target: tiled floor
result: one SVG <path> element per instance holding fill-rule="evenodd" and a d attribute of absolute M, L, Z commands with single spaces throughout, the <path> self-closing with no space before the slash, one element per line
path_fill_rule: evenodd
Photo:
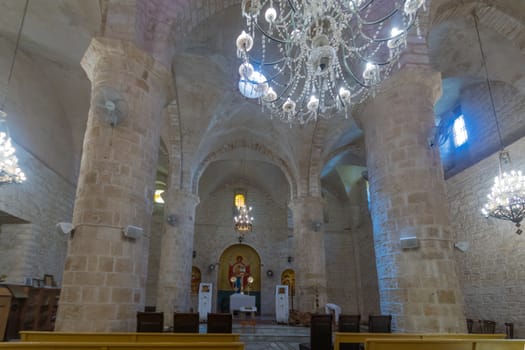
<path fill-rule="evenodd" d="M 309 328 L 303 327 L 294 327 L 283 325 L 258 323 L 254 328 L 250 326 L 242 326 L 234 323 L 233 332 L 240 333 L 241 341 L 245 343 L 245 350 L 299 350 L 299 343 L 309 342 Z"/>

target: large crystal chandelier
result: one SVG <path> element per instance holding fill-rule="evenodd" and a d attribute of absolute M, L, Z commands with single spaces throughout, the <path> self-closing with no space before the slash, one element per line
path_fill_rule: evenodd
<path fill-rule="evenodd" d="M 242 14 L 246 21 L 246 28 L 236 40 L 237 54 L 242 61 L 239 70 L 240 77 L 239 90 L 245 97 L 258 99 L 271 116 L 288 123 L 306 123 L 321 118 L 329 118 L 342 111 L 348 116 L 349 106 L 362 102 L 373 88 L 389 75 L 406 45 L 407 32 L 417 20 L 417 11 L 424 6 L 426 0 L 242 0 Z"/>
<path fill-rule="evenodd" d="M 520 230 L 521 222 L 525 215 L 525 178 L 520 171 L 511 170 L 509 173 L 503 171 L 503 166 L 511 164 L 510 152 L 504 149 L 499 125 L 493 97 L 485 55 L 482 44 L 478 26 L 478 17 L 474 12 L 474 20 L 482 62 L 485 72 L 486 83 L 489 93 L 492 113 L 494 117 L 500 148 L 498 160 L 499 162 L 499 171 L 491 191 L 487 196 L 488 200 L 482 209 L 482 213 L 487 217 L 492 217 L 503 220 L 514 222 L 517 228 L 516 234 L 520 234 L 524 231 Z"/>
<path fill-rule="evenodd" d="M 18 166 L 18 160 L 15 154 L 15 149 L 12 144 L 7 125 L 7 115 L 5 111 L 5 104 L 7 97 L 7 93 L 13 72 L 20 41 L 22 31 L 27 11 L 29 0 L 26 0 L 22 18 L 19 28 L 16 42 L 7 79 L 7 83 L 6 92 L 0 105 L 0 184 L 9 183 L 23 183 L 26 179 L 25 175 Z"/>
<path fill-rule="evenodd" d="M 6 115 L 1 109 L 0 112 L 0 184 L 7 183 L 23 183 L 26 179 L 25 175 L 18 166 L 18 160 L 15 154 L 15 149 L 12 145 L 8 132 L 5 119 Z"/>
<path fill-rule="evenodd" d="M 234 226 L 235 230 L 239 235 L 239 242 L 242 242 L 246 233 L 251 232 L 253 227 L 253 217 L 250 216 L 250 213 L 253 207 L 248 207 L 245 205 L 237 207 L 238 212 L 236 216 L 234 216 Z"/>

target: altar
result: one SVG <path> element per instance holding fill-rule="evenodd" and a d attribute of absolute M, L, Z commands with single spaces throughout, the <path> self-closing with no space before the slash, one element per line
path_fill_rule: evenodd
<path fill-rule="evenodd" d="M 230 295 L 230 313 L 233 313 L 233 311 L 238 311 L 242 309 L 240 308 L 255 308 L 256 304 L 256 297 L 253 295 L 249 295 L 237 293 Z"/>

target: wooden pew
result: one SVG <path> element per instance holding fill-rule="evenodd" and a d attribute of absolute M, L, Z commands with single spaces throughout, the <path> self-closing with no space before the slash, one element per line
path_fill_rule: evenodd
<path fill-rule="evenodd" d="M 376 339 L 468 339 L 503 339 L 507 336 L 504 334 L 480 334 L 458 333 L 364 333 L 366 332 L 358 333 L 336 332 L 335 337 L 334 350 L 340 350 L 340 343 L 366 343 L 367 339 L 373 338 Z"/>
<path fill-rule="evenodd" d="M 385 339 L 387 338 L 379 339 L 369 338 L 365 343 L 365 350 L 420 350 L 422 349 L 427 350 L 474 350 L 474 340 L 450 339 Z"/>
<path fill-rule="evenodd" d="M 238 342 L 170 342 L 168 343 L 160 342 L 74 342 L 61 341 L 63 342 L 4 342 L 0 343 L 0 349 L 19 350 L 107 350 L 165 350 L 169 349 L 182 350 L 244 350 L 244 343 Z"/>
<path fill-rule="evenodd" d="M 395 339 L 399 338 L 406 339 L 421 339 L 421 334 L 405 333 L 372 333 L 362 332 L 358 333 L 342 332 L 335 332 L 334 350 L 340 350 L 340 343 L 365 343 L 367 339 L 371 338 L 380 339 Z"/>
<path fill-rule="evenodd" d="M 475 346 L 475 350 L 521 350 L 525 349 L 525 339 L 509 339 L 505 340 L 489 339 L 484 339 L 482 340 L 476 340 Z"/>
<path fill-rule="evenodd" d="M 146 333 L 126 332 L 110 333 L 88 332 L 49 332 L 27 331 L 20 332 L 22 342 L 32 341 L 33 342 L 109 342 L 113 343 L 120 342 L 145 342 L 149 343 L 166 342 L 239 342 L 241 336 L 237 333 L 229 334 L 217 333 L 213 334 L 209 333 Z"/>
<path fill-rule="evenodd" d="M 431 338 L 411 339 L 389 339 L 385 338 L 377 339 L 371 338 L 367 339 L 365 346 L 365 350 L 440 350 L 444 349 L 449 350 L 523 350 L 525 347 L 525 340 L 511 339 L 478 339 L 475 336 L 471 337 L 465 337 L 470 339 L 449 339 L 435 337 Z"/>

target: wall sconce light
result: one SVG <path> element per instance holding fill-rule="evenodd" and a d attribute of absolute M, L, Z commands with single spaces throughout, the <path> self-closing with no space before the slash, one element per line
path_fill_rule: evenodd
<path fill-rule="evenodd" d="M 216 264 L 211 264 L 208 266 L 208 270 L 211 272 L 214 271 L 216 266 L 214 265 Z"/>
<path fill-rule="evenodd" d="M 292 263 L 294 259 L 292 256 L 288 256 L 287 258 L 287 262 L 290 263 Z"/>
<path fill-rule="evenodd" d="M 192 255 L 193 258 L 196 258 L 197 253 L 195 252 L 197 251 L 193 250 Z"/>
<path fill-rule="evenodd" d="M 266 271 L 266 274 L 269 278 L 273 277 L 274 273 L 273 271 L 269 269 L 269 270 Z"/>
<path fill-rule="evenodd" d="M 169 214 L 168 216 L 167 214 L 166 220 L 169 225 L 173 226 L 177 223 L 177 219 L 175 215 L 176 214 Z"/>

